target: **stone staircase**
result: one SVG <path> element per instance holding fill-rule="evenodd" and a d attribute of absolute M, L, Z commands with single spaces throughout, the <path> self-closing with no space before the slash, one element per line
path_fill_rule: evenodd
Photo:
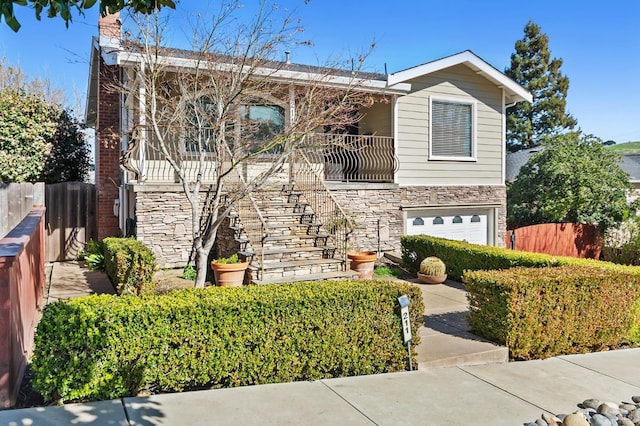
<path fill-rule="evenodd" d="M 334 241 L 326 231 L 324 224 L 318 222 L 310 205 L 293 185 L 283 185 L 266 188 L 254 194 L 256 206 L 262 215 L 264 223 L 256 217 L 254 221 L 240 220 L 240 215 L 232 214 L 230 224 L 240 248 L 237 255 L 250 261 L 249 271 L 252 283 L 256 284 L 350 278 L 357 277 L 357 273 L 348 269 L 348 265 L 338 254 Z M 266 225 L 265 234 L 261 241 L 251 241 L 248 235 L 261 235 L 262 224 Z"/>

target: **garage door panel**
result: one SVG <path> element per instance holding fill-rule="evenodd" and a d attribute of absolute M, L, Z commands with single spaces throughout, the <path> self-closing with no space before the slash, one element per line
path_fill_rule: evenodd
<path fill-rule="evenodd" d="M 477 244 L 487 244 L 488 228 L 487 212 L 474 211 L 470 212 L 442 211 L 437 213 L 427 211 L 415 211 L 407 214 L 406 230 L 408 235 L 428 235 L 455 240 L 463 240 Z"/>

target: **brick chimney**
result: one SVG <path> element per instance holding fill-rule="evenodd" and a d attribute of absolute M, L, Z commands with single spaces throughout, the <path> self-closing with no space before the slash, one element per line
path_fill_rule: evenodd
<path fill-rule="evenodd" d="M 105 16 L 104 17 L 100 16 L 98 24 L 99 34 L 101 36 L 120 39 L 121 33 L 121 23 L 119 19 L 119 12 Z"/>
<path fill-rule="evenodd" d="M 97 236 L 99 240 L 109 236 L 116 236 L 120 235 L 119 218 L 114 213 L 114 204 L 120 195 L 118 186 L 121 181 L 121 175 L 119 163 L 121 139 L 120 130 L 120 94 L 117 89 L 119 78 L 119 65 L 109 65 L 106 61 L 110 54 L 118 51 L 120 46 L 121 24 L 119 20 L 119 14 L 115 13 L 99 18 L 98 26 L 99 30 L 99 43 L 101 52 L 99 59 L 96 129 L 96 176 L 97 198 Z"/>

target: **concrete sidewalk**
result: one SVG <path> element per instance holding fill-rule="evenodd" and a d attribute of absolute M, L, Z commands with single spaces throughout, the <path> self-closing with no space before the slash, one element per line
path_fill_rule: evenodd
<path fill-rule="evenodd" d="M 614 402 L 630 401 L 632 395 L 640 395 L 640 348 L 558 357 L 545 360 L 457 367 L 429 368 L 411 372 L 332 379 L 313 382 L 300 382 L 182 393 L 53 407 L 0 411 L 0 424 L 7 425 L 186 425 L 296 425 L 300 424 L 317 425 L 513 425 L 534 421 L 544 412 L 554 414 L 574 412 L 583 400 L 591 398 Z"/>

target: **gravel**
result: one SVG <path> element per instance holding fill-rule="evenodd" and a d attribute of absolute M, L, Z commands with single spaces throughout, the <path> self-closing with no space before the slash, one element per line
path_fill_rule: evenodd
<path fill-rule="evenodd" d="M 566 414 L 550 415 L 544 412 L 540 418 L 524 424 L 526 426 L 640 426 L 640 395 L 631 397 L 631 402 L 625 401 L 618 403 L 606 401 L 602 401 L 595 398 L 587 399 L 577 405 L 578 409 L 574 413 Z"/>

